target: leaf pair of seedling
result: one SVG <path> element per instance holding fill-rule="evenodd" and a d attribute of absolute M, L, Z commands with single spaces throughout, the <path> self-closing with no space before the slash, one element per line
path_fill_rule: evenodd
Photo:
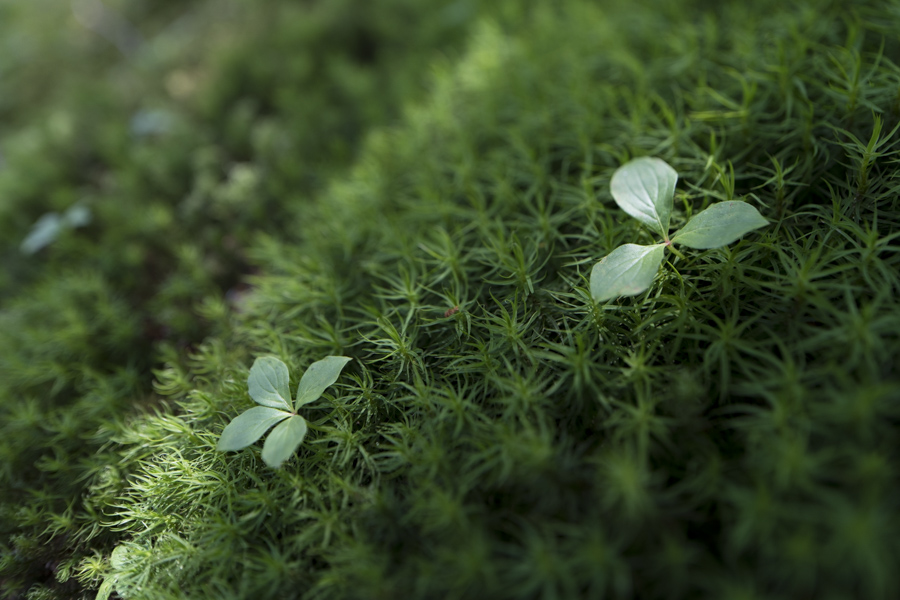
<path fill-rule="evenodd" d="M 591 294 L 596 302 L 603 302 L 620 296 L 640 294 L 649 288 L 662 262 L 666 246 L 680 255 L 672 246 L 678 244 L 697 249 L 717 248 L 732 243 L 743 235 L 768 223 L 753 206 L 741 201 L 726 201 L 715 204 L 691 218 L 685 226 L 670 237 L 668 232 L 678 174 L 674 169 L 661 159 L 645 157 L 632 160 L 615 171 L 610 184 L 612 197 L 623 210 L 663 237 L 663 242 L 648 246 L 626 244 L 618 247 L 594 266 L 590 280 Z"/>
<path fill-rule="evenodd" d="M 262 452 L 263 461 L 271 467 L 277 468 L 294 453 L 306 435 L 308 428 L 306 420 L 297 414 L 299 408 L 318 399 L 326 389 L 336 381 L 345 365 L 353 359 L 341 356 L 331 356 L 322 360 L 312 363 L 301 378 L 292 408 L 288 368 L 281 360 L 271 357 L 258 357 L 251 368 L 248 380 L 249 394 L 260 406 L 249 409 L 237 417 L 224 429 L 217 446 L 217 450 L 224 451 L 239 450 L 254 443 L 269 429 L 278 424 L 265 441 Z"/>

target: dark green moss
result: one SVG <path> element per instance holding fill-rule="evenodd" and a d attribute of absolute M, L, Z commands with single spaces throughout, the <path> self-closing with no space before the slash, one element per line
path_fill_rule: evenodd
<path fill-rule="evenodd" d="M 81 586 L 73 577 L 79 562 L 109 551 L 119 535 L 105 525 L 133 461 L 121 459 L 115 439 L 123 422 L 148 409 L 165 411 L 152 389 L 152 369 L 173 352 L 184 354 L 210 332 L 216 313 L 198 315 L 198 306 L 226 296 L 239 303 L 248 270 L 247 249 L 262 232 L 294 236 L 284 205 L 302 201 L 322 185 L 327 171 L 349 163 L 366 128 L 398 117 L 403 102 L 423 93 L 428 56 L 460 39 L 462 22 L 447 23 L 431 17 L 421 3 L 400 1 L 383 5 L 374 19 L 363 2 L 309 4 L 214 2 L 107 5 L 124 11 L 144 41 L 126 55 L 76 21 L 69 5 L 1 5 L 0 36 L 13 50 L 0 55 L 0 73 L 15 91 L 0 100 L 2 143 L 0 170 L 0 378 L 0 448 L 2 471 L 0 593 L 3 597 L 92 595 L 99 582 L 86 578 Z M 90 226 L 64 231 L 50 245 L 31 256 L 20 251 L 20 244 L 41 214 L 64 211 L 79 201 L 93 214 Z M 383 47 L 377 61 L 346 44 L 359 35 Z M 296 65 L 302 56 L 311 56 L 316 69 L 273 68 L 273 59 Z M 391 19 L 400 14 L 408 27 L 423 26 L 419 36 L 410 36 Z M 271 92 L 278 104 L 264 108 L 257 101 Z M 44 66 L 66 75 L 50 81 Z"/>
<path fill-rule="evenodd" d="M 900 4 L 816 2 L 610 4 L 603 8 L 574 1 L 526 11 L 503 2 L 470 21 L 466 53 L 437 61 L 427 99 L 408 103 L 398 123 L 368 129 L 396 114 L 385 104 L 367 118 L 354 108 L 376 98 L 405 99 L 412 76 L 384 95 L 363 73 L 380 74 L 403 62 L 400 32 L 379 19 L 413 9 L 403 2 L 345 19 L 335 31 L 337 59 L 273 66 L 299 40 L 327 47 L 324 24 L 286 25 L 283 34 L 254 38 L 231 56 L 181 125 L 185 138 L 204 142 L 158 161 L 162 168 L 134 169 L 133 190 L 153 189 L 159 204 L 184 199 L 152 232 L 177 231 L 201 250 L 162 263 L 149 301 L 108 250 L 126 248 L 133 235 L 104 233 L 91 268 L 105 318 L 57 317 L 46 329 L 13 333 L 30 350 L 0 360 L 12 383 L 0 391 L 0 403 L 19 435 L 2 448 L 12 465 L 37 460 L 37 476 L 6 471 L 26 495 L 43 488 L 49 499 L 13 515 L 3 576 L 12 595 L 25 588 L 12 577 L 42 578 L 15 561 L 46 540 L 75 539 L 81 544 L 55 572 L 91 589 L 108 580 L 124 598 L 848 598 L 891 598 L 900 593 L 896 471 L 900 420 L 899 187 L 896 174 Z M 647 294 L 595 307 L 585 281 L 592 264 L 619 244 L 651 238 L 611 202 L 609 176 L 629 156 L 661 156 L 680 172 L 674 226 L 712 202 L 741 197 L 759 208 L 772 225 L 730 246 L 670 260 Z M 295 457 L 275 472 L 261 463 L 258 444 L 239 453 L 216 453 L 214 447 L 224 425 L 252 404 L 245 385 L 250 364 L 262 353 L 281 357 L 295 378 L 315 359 L 338 353 L 356 358 L 336 387 L 307 407 L 312 429 Z M 351 153 L 293 131 L 302 123 L 329 128 L 325 84 L 306 105 L 278 76 L 282 71 L 319 81 L 323 63 L 334 66 L 335 119 L 351 128 Z M 217 278 L 195 260 L 234 230 L 242 252 Z M 142 315 L 171 311 L 187 320 L 154 346 L 140 336 Z M 52 426 L 40 425 L 40 411 L 62 393 L 79 412 L 100 393 L 106 417 L 54 411 Z M 44 314 L 27 302 L 64 283 L 48 279 L 4 302 L 2 315 Z M 255 183 L 265 201 L 246 212 L 228 203 L 229 189 Z M 82 374 L 90 363 L 97 377 L 48 377 L 33 356 Z M 424 23 L 460 22 L 469 4 L 454 3 Z M 238 300 L 223 295 L 246 263 L 254 270 Z M 201 344 L 188 316 L 199 298 L 209 336 Z M 52 257 L 48 273 L 86 272 L 82 261 Z M 288 144 L 275 153 L 255 152 L 257 135 L 274 144 L 284 128 Z M 62 471 L 79 484 L 66 488 L 51 475 L 74 454 L 82 460 Z M 64 435 L 68 427 L 90 443 L 79 455 Z M 152 398 L 142 377 L 148 363 L 157 364 Z M 70 356 L 87 339 L 103 339 L 104 347 Z M 117 343 L 130 350 L 136 368 L 126 372 Z M 46 350 L 55 329 L 70 341 Z M 51 442 L 28 447 L 39 429 Z M 74 327 L 93 321 L 97 335 Z M 280 227 L 254 226 L 275 217 Z M 153 248 L 151 232 L 137 247 Z"/>

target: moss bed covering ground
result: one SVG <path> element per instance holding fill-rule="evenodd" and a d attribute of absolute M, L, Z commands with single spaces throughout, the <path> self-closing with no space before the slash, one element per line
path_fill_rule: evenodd
<path fill-rule="evenodd" d="M 65 2 L 0 2 L 0 598 L 116 598 L 566 598 L 887 599 L 900 596 L 900 67 L 900 1 L 555 2 L 398 1 L 106 2 L 138 27 L 122 52 L 75 20 Z M 771 224 L 726 248 L 672 255 L 648 293 L 595 306 L 586 287 L 591 266 L 620 243 L 652 241 L 609 197 L 610 174 L 631 156 L 662 157 L 680 172 L 673 228 L 715 201 L 742 199 L 755 205 Z M 304 408 L 311 430 L 295 456 L 277 471 L 262 464 L 259 443 L 234 454 L 214 451 L 223 426 L 253 404 L 245 383 L 254 358 L 274 355 L 290 367 L 293 387 L 308 364 L 333 353 L 355 358 L 322 399 Z M 94 219 L 30 256 L 18 247 L 39 216 L 78 203 L 88 206 Z"/>

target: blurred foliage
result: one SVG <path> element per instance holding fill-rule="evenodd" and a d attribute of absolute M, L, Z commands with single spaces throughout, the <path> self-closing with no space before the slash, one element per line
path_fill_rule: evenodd
<path fill-rule="evenodd" d="M 168 348 L 188 349 L 208 334 L 209 324 L 194 309 L 204 298 L 241 298 L 248 269 L 246 249 L 261 232 L 293 237 L 289 204 L 306 202 L 332 172 L 351 162 L 366 130 L 398 118 L 402 104 L 424 94 L 429 57 L 461 41 L 465 19 L 431 16 L 429 5 L 403 0 L 380 3 L 377 10 L 363 2 L 292 3 L 274 2 L 22 2 L 0 1 L 0 206 L 0 375 L 0 450 L 4 474 L 0 507 L 0 589 L 6 597 L 43 593 L 69 598 L 81 587 L 67 575 L 77 560 L 107 546 L 116 534 L 103 527 L 103 514 L 124 482 L 111 439 L 121 420 L 154 404 L 151 369 Z M 49 213 L 64 213 L 76 205 L 87 207 L 92 217 L 86 228 L 63 229 L 34 255 L 19 250 L 33 225 Z"/>
<path fill-rule="evenodd" d="M 0 1 L 0 29 L 15 28 L 19 53 L 0 57 L 2 81 L 29 80 L 3 99 L 0 183 L 0 488 L 0 589 L 7 598 L 91 597 L 103 583 L 123 598 L 894 598 L 898 595 L 900 370 L 900 183 L 896 169 L 900 140 L 900 2 L 832 1 L 694 2 L 431 3 L 412 1 L 234 2 L 114 3 L 141 43 L 80 31 L 65 9 L 45 7 L 60 35 L 35 34 L 40 7 Z M 713 202 L 743 197 L 774 224 L 727 248 L 693 252 L 666 267 L 647 294 L 598 308 L 590 300 L 586 277 L 595 262 L 622 242 L 650 239 L 609 197 L 609 177 L 622 162 L 639 155 L 660 156 L 680 172 L 673 228 Z M 213 450 L 224 425 L 251 405 L 245 382 L 255 356 L 275 355 L 297 373 L 329 353 L 356 357 L 339 384 L 307 408 L 311 429 L 298 454 L 277 471 L 261 463 L 258 445 L 228 455 Z M 40 215 L 78 203 L 89 206 L 94 220 L 28 257 L 18 247 Z M 57 82 L 51 71 L 67 61 L 78 67 Z M 26 75 L 29 56 L 50 66 Z"/>

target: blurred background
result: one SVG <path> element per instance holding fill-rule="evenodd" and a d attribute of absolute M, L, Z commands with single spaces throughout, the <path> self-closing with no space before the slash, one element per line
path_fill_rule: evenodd
<path fill-rule="evenodd" d="M 173 307 L 188 307 L 210 289 L 231 290 L 246 270 L 244 250 L 251 236 L 283 231 L 289 206 L 314 192 L 337 170 L 351 163 L 359 140 L 372 126 L 388 124 L 426 91 L 430 65 L 460 44 L 467 26 L 477 16 L 476 2 L 415 0 L 299 2 L 230 0 L 153 2 L 137 0 L 0 0 L 0 254 L 4 267 L 0 276 L 0 299 L 34 280 L 37 266 L 50 269 L 73 263 L 98 268 L 145 309 L 142 326 L 154 337 L 170 337 L 183 343 L 198 336 L 195 318 Z M 113 256 L 100 250 L 109 245 L 121 249 Z"/>
<path fill-rule="evenodd" d="M 91 595 L 99 583 L 87 574 L 87 591 L 71 577 L 73 567 L 94 549 L 109 551 L 113 534 L 96 526 L 122 481 L 109 475 L 116 460 L 102 451 L 110 436 L 108 425 L 155 404 L 152 371 L 168 356 L 185 355 L 210 333 L 214 318 L 202 318 L 203 306 L 239 308 L 253 268 L 247 250 L 271 236 L 288 241 L 298 235 L 294 213 L 334 175 L 352 163 L 367 130 L 392 123 L 427 90 L 433 64 L 451 60 L 480 9 L 469 0 L 312 0 L 0 0 L 0 423 L 0 597 Z M 95 507 L 71 519 L 71 510 L 98 476 L 106 482 L 85 501 Z"/>

